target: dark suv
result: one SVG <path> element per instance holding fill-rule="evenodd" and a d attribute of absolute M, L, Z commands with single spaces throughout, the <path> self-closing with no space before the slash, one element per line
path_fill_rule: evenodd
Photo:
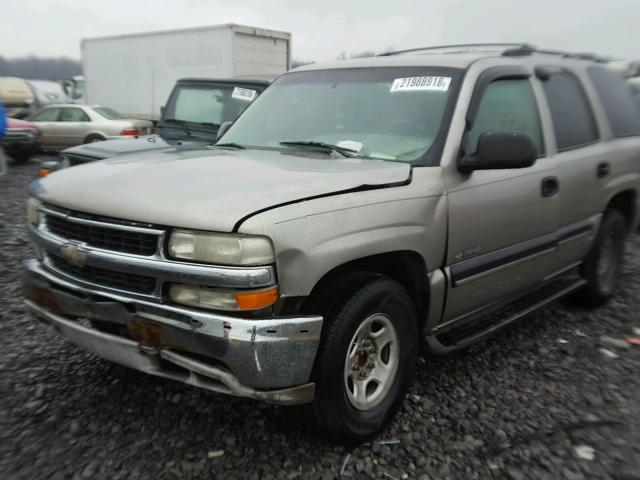
<path fill-rule="evenodd" d="M 276 77 L 272 75 L 257 75 L 250 77 L 241 77 L 225 79 L 184 79 L 178 80 L 164 108 L 160 119 L 155 127 L 155 134 L 142 136 L 124 140 L 114 140 L 84 144 L 64 150 L 59 154 L 58 162 L 48 162 L 44 166 L 51 171 L 93 161 L 112 157 L 117 155 L 167 149 L 180 145 L 199 146 L 214 143 L 221 124 L 235 120 L 271 82 Z"/>

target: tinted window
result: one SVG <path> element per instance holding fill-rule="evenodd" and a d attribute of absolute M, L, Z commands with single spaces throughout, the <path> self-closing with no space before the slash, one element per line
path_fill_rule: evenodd
<path fill-rule="evenodd" d="M 558 151 L 564 151 L 590 144 L 598 140 L 598 135 L 593 114 L 584 91 L 578 79 L 572 74 L 568 72 L 552 73 L 548 80 L 543 81 L 543 85 L 551 113 Z"/>
<path fill-rule="evenodd" d="M 475 121 L 468 137 L 467 152 L 471 153 L 476 151 L 480 135 L 485 132 L 515 132 L 527 134 L 535 144 L 539 153 L 543 154 L 545 150 L 538 109 L 532 88 L 528 79 L 518 79 L 516 80 L 499 80 L 491 83 L 487 88 L 481 101 Z"/>
<path fill-rule="evenodd" d="M 89 117 L 81 109 L 75 108 L 66 108 L 61 110 L 62 112 L 59 121 L 64 122 L 86 122 L 90 121 Z"/>
<path fill-rule="evenodd" d="M 259 92 L 254 89 L 235 87 L 211 87 L 189 86 L 179 86 L 172 96 L 165 113 L 165 118 L 197 123 L 210 123 L 219 125 L 227 121 L 234 121 L 252 102 L 257 96 Z"/>
<path fill-rule="evenodd" d="M 47 109 L 39 112 L 34 115 L 31 119 L 32 121 L 41 122 L 48 122 L 57 121 L 59 113 L 59 109 Z"/>
<path fill-rule="evenodd" d="M 615 137 L 621 137 L 640 134 L 640 106 L 637 101 L 632 95 L 630 88 L 622 76 L 608 69 L 600 67 L 589 67 L 588 73 L 600 98 L 613 134 Z"/>
<path fill-rule="evenodd" d="M 116 120 L 123 119 L 122 115 L 118 112 L 110 108 L 106 107 L 96 107 L 92 109 L 102 116 L 110 120 Z"/>

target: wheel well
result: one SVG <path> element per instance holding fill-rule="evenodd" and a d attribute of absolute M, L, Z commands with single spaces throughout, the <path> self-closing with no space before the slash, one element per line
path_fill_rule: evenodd
<path fill-rule="evenodd" d="M 627 223 L 630 228 L 636 214 L 635 210 L 636 194 L 635 190 L 627 190 L 617 194 L 611 199 L 607 205 L 606 209 L 614 209 L 620 211 L 623 215 Z"/>
<path fill-rule="evenodd" d="M 372 274 L 385 275 L 399 282 L 407 291 L 416 305 L 418 317 L 421 323 L 418 327 L 422 328 L 427 316 L 429 293 L 428 273 L 426 265 L 421 255 L 412 251 L 399 251 L 370 256 L 355 260 L 336 267 L 324 275 L 311 292 L 309 297 L 320 295 L 327 285 L 332 284 L 348 276 L 355 274 Z"/>
<path fill-rule="evenodd" d="M 100 133 L 98 132 L 92 132 L 88 134 L 87 134 L 84 139 L 85 143 L 89 138 L 95 137 L 99 137 L 103 139 L 106 139 L 106 137 Z"/>

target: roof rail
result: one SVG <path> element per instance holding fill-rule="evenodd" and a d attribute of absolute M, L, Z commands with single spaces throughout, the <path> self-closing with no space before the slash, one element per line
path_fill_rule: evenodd
<path fill-rule="evenodd" d="M 599 62 L 607 62 L 611 59 L 591 53 L 577 53 L 552 50 L 539 49 L 530 43 L 482 43 L 460 44 L 437 46 L 414 48 L 382 53 L 377 56 L 390 56 L 408 53 L 427 52 L 436 52 L 442 50 L 453 50 L 457 53 L 468 52 L 476 50 L 486 50 L 499 51 L 502 56 L 522 56 L 531 55 L 535 53 L 550 55 L 556 55 L 564 57 Z"/>
<path fill-rule="evenodd" d="M 549 55 L 556 55 L 568 58 L 598 62 L 603 63 L 609 62 L 611 60 L 609 58 L 597 55 L 593 53 L 583 52 L 567 52 L 555 50 L 546 50 L 542 49 L 538 50 L 536 49 L 533 53 L 537 53 Z"/>
<path fill-rule="evenodd" d="M 395 51 L 382 53 L 377 56 L 391 56 L 400 54 L 426 51 L 447 50 L 456 49 L 462 51 L 469 51 L 483 49 L 487 49 L 504 51 L 515 50 L 535 50 L 535 47 L 527 43 L 481 43 L 459 44 L 414 48 Z"/>

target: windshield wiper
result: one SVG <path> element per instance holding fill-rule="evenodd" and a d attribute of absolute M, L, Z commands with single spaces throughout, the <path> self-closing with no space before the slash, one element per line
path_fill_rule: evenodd
<path fill-rule="evenodd" d="M 214 146 L 219 147 L 223 147 L 241 149 L 246 149 L 246 147 L 236 143 L 231 142 L 227 143 L 218 143 L 214 144 Z"/>
<path fill-rule="evenodd" d="M 164 121 L 162 122 L 178 124 L 183 126 L 185 131 L 187 135 L 191 135 L 186 121 L 173 118 L 166 118 L 162 120 Z"/>
<path fill-rule="evenodd" d="M 323 142 L 307 140 L 302 140 L 300 141 L 280 141 L 279 144 L 286 146 L 302 146 L 317 147 L 325 149 L 336 152 L 347 158 L 351 158 L 359 152 L 356 150 L 327 143 Z"/>
<path fill-rule="evenodd" d="M 220 127 L 220 124 L 215 123 L 211 122 L 192 122 L 200 125 L 214 127 L 212 128 L 216 128 Z"/>

